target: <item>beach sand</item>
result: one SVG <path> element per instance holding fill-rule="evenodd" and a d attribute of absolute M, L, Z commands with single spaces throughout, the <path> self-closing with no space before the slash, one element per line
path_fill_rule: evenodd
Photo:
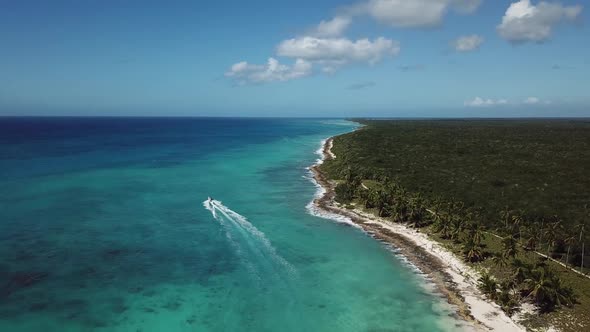
<path fill-rule="evenodd" d="M 334 141 L 330 138 L 324 142 L 321 152 L 322 158 L 318 163 L 310 168 L 318 185 L 322 187 L 321 193 L 313 202 L 314 208 L 333 216 L 340 221 L 345 220 L 361 228 L 376 239 L 393 246 L 406 258 L 432 281 L 440 292 L 446 297 L 449 303 L 455 306 L 458 316 L 468 323 L 464 329 L 482 331 L 526 331 L 526 329 L 508 316 L 496 304 L 484 297 L 477 287 L 477 281 L 480 274 L 468 266 L 458 257 L 425 234 L 401 224 L 394 223 L 357 209 L 346 209 L 338 205 L 334 200 L 334 183 L 330 182 L 319 169 L 322 161 L 337 157 L 330 151 Z"/>

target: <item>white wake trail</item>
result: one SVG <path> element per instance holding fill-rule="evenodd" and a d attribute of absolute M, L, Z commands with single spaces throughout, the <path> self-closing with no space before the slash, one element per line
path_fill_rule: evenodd
<path fill-rule="evenodd" d="M 212 200 L 210 201 L 205 201 L 204 204 L 207 209 L 212 212 L 213 216 L 218 220 L 223 219 L 218 217 L 217 212 L 224 216 L 228 220 L 244 231 L 249 239 L 253 241 L 254 250 L 259 251 L 263 258 L 270 259 L 287 269 L 290 274 L 295 274 L 296 270 L 290 263 L 277 253 L 275 249 L 264 233 L 259 230 L 243 216 L 225 206 L 220 201 Z"/>
<path fill-rule="evenodd" d="M 224 219 L 219 217 L 214 206 L 212 201 L 207 200 L 203 202 L 204 207 L 211 212 L 213 217 L 225 228 L 226 237 L 240 258 L 247 269 L 250 273 L 250 275 L 255 276 L 258 281 L 260 281 L 261 277 L 257 272 L 254 264 L 249 260 L 245 251 L 241 244 L 232 236 L 231 227 Z"/>
<path fill-rule="evenodd" d="M 215 211 L 215 209 L 213 205 L 213 201 L 207 200 L 203 202 L 204 207 L 211 212 L 214 218 L 217 219 L 217 215 Z"/>

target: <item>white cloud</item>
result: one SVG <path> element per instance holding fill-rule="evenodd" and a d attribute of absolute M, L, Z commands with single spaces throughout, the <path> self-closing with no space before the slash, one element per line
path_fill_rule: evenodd
<path fill-rule="evenodd" d="M 233 79 L 240 84 L 247 83 L 261 83 L 277 81 L 286 81 L 311 75 L 312 71 L 312 64 L 309 62 L 298 58 L 292 66 L 280 64 L 279 61 L 271 57 L 265 65 L 250 64 L 244 61 L 234 64 L 225 74 L 225 76 Z"/>
<path fill-rule="evenodd" d="M 328 71 L 349 63 L 358 62 L 365 62 L 370 64 L 374 64 L 380 61 L 384 57 L 397 55 L 400 50 L 399 42 L 381 37 L 372 41 L 368 39 L 361 39 L 354 41 L 344 38 L 319 38 L 307 36 L 303 37 L 285 40 L 278 45 L 277 50 L 277 54 L 282 56 L 302 59 L 324 65 L 324 71 Z"/>
<path fill-rule="evenodd" d="M 241 84 L 250 83 L 260 83 L 291 80 L 312 75 L 314 64 L 320 65 L 323 73 L 333 73 L 346 64 L 355 63 L 362 63 L 375 64 L 385 57 L 397 55 L 400 51 L 399 42 L 380 37 L 372 41 L 368 39 L 361 39 L 354 41 L 344 38 L 321 38 L 307 36 L 282 41 L 277 48 L 277 55 L 295 59 L 295 63 L 291 65 L 280 64 L 277 59 L 270 57 L 266 65 L 251 64 L 244 61 L 234 64 L 224 75 Z"/>
<path fill-rule="evenodd" d="M 397 27 L 426 27 L 435 26 L 441 23 L 444 16 L 448 13 L 451 8 L 461 13 L 471 13 L 479 7 L 481 0 L 379 0 L 369 0 L 350 7 L 349 11 L 351 15 L 369 15 L 381 23 Z"/>
<path fill-rule="evenodd" d="M 545 100 L 537 97 L 526 97 L 522 102 L 522 104 L 527 105 L 548 105 L 553 103 L 549 100 Z"/>
<path fill-rule="evenodd" d="M 540 98 L 534 97 L 527 97 L 523 102 L 523 104 L 528 105 L 548 104 L 552 103 L 551 102 L 547 100 L 541 100 Z"/>
<path fill-rule="evenodd" d="M 482 0 L 363 0 L 354 5 L 344 8 L 332 20 L 323 20 L 311 30 L 304 35 L 282 41 L 276 48 L 276 55 L 297 60 L 292 66 L 280 64 L 276 59 L 270 58 L 267 65 L 259 65 L 242 62 L 235 64 L 225 75 L 241 83 L 250 82 L 260 82 L 283 81 L 312 75 L 313 67 L 318 66 L 323 73 L 333 73 L 345 65 L 356 63 L 367 63 L 372 65 L 388 57 L 393 57 L 399 54 L 400 50 L 399 42 L 388 38 L 380 37 L 372 40 L 368 38 L 353 40 L 341 36 L 358 16 L 368 16 L 382 23 L 397 27 L 430 27 L 441 23 L 443 19 L 451 10 L 464 14 L 471 13 L 479 7 Z M 464 51 L 475 49 L 484 41 L 480 36 L 467 36 L 464 38 L 476 38 L 457 41 L 457 49 Z"/>
<path fill-rule="evenodd" d="M 472 100 L 469 100 L 464 102 L 464 106 L 473 107 L 488 107 L 492 106 L 505 105 L 509 103 L 508 100 L 504 99 L 485 99 L 480 97 L 476 97 Z"/>
<path fill-rule="evenodd" d="M 582 10 L 582 5 L 567 6 L 557 3 L 550 3 L 542 1 L 536 5 L 531 4 L 531 0 L 521 0 L 510 5 L 505 14 L 500 25 L 497 26 L 497 30 L 502 37 L 507 40 L 514 43 L 533 42 L 542 42 L 550 38 L 554 27 L 561 23 L 575 20 L 580 14 Z"/>
<path fill-rule="evenodd" d="M 348 27 L 352 23 L 352 19 L 347 16 L 335 16 L 332 20 L 326 21 L 321 21 L 314 30 L 311 34 L 316 37 L 336 37 L 341 35 Z"/>
<path fill-rule="evenodd" d="M 509 105 L 513 106 L 517 106 L 543 105 L 548 105 L 553 103 L 548 100 L 543 100 L 537 97 L 528 97 L 520 102 L 516 102 L 512 103 L 507 100 L 502 98 L 498 99 L 483 98 L 479 97 L 475 97 L 474 99 L 465 101 L 463 106 L 472 107 L 487 107 Z"/>
<path fill-rule="evenodd" d="M 523 102 L 525 104 L 538 104 L 540 102 L 539 98 L 535 97 L 530 97 L 526 98 Z"/>
<path fill-rule="evenodd" d="M 475 50 L 479 48 L 484 41 L 484 38 L 480 36 L 473 34 L 475 35 L 463 36 L 458 38 L 453 41 L 452 44 L 455 50 L 459 52 L 467 52 Z"/>

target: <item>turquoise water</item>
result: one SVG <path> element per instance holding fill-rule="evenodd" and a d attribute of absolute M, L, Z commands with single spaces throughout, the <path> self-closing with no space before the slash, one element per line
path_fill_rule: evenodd
<path fill-rule="evenodd" d="M 310 215 L 306 208 L 316 191 L 306 168 L 319 157 L 314 153 L 326 137 L 352 130 L 355 124 L 336 120 L 188 119 L 55 119 L 0 119 L 0 258 L 0 331 L 438 331 L 455 329 L 442 299 L 423 288 L 424 279 L 386 247 L 355 228 Z M 208 195 L 217 200 L 212 207 L 204 203 Z"/>

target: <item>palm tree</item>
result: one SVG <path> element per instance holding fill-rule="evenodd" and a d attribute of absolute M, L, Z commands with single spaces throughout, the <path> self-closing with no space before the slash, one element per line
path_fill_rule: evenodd
<path fill-rule="evenodd" d="M 511 215 L 512 213 L 508 206 L 506 206 L 500 213 L 500 215 L 501 219 L 504 224 L 504 227 L 507 231 L 508 229 L 508 225 L 511 219 Z"/>
<path fill-rule="evenodd" d="M 576 236 L 571 234 L 565 238 L 564 242 L 567 246 L 567 251 L 565 261 L 565 265 L 567 266 L 569 262 L 569 258 L 570 252 L 571 247 L 576 243 Z"/>
<path fill-rule="evenodd" d="M 516 256 L 518 252 L 518 242 L 514 234 L 511 235 L 506 237 L 502 240 L 503 245 L 503 249 L 502 256 L 506 258 L 506 259 L 510 258 L 514 259 Z"/>
<path fill-rule="evenodd" d="M 450 211 L 452 218 L 453 231 L 461 233 L 466 229 L 467 223 L 473 220 L 473 216 L 470 212 L 465 206 L 463 202 L 457 201 L 451 207 Z"/>
<path fill-rule="evenodd" d="M 448 239 L 451 235 L 451 217 L 445 212 L 437 212 L 436 216 L 437 220 L 435 223 L 434 228 L 435 231 L 440 234 L 443 239 Z"/>
<path fill-rule="evenodd" d="M 590 209 L 588 204 L 585 204 L 584 207 L 585 215 L 582 220 L 576 227 L 577 232 L 579 232 L 579 243 L 583 244 L 582 245 L 581 258 L 580 272 L 584 273 L 583 268 L 584 264 L 585 248 L 585 243 L 584 238 L 587 226 L 588 219 L 589 221 L 590 219 Z"/>
<path fill-rule="evenodd" d="M 531 276 L 524 281 L 529 288 L 529 292 L 527 297 L 532 297 L 537 304 L 543 304 L 549 297 L 552 292 L 552 286 L 548 270 L 544 268 L 539 268 L 534 270 Z"/>
<path fill-rule="evenodd" d="M 384 190 L 377 190 L 375 198 L 375 207 L 377 208 L 379 217 L 384 217 L 386 214 L 387 209 L 389 205 L 388 203 L 389 199 L 388 195 L 387 194 Z"/>
<path fill-rule="evenodd" d="M 504 280 L 499 283 L 500 291 L 505 291 L 512 292 L 514 291 L 517 284 L 514 279 L 510 278 Z"/>
<path fill-rule="evenodd" d="M 481 246 L 473 241 L 474 240 L 468 240 L 463 246 L 463 253 L 464 251 L 466 261 L 471 262 L 477 262 L 483 259 L 484 255 L 483 256 L 483 251 Z"/>
<path fill-rule="evenodd" d="M 405 200 L 405 197 L 401 196 L 397 196 L 393 203 L 393 205 L 391 208 L 394 218 L 397 222 L 401 222 L 405 221 L 408 209 L 407 204 Z"/>
<path fill-rule="evenodd" d="M 452 217 L 451 224 L 451 229 L 450 238 L 455 241 L 458 242 L 461 234 L 464 229 L 465 222 L 464 221 L 460 216 L 454 216 Z"/>
<path fill-rule="evenodd" d="M 511 263 L 513 270 L 512 278 L 516 281 L 514 282 L 520 283 L 529 278 L 531 267 L 527 264 L 519 259 L 514 259 Z"/>
<path fill-rule="evenodd" d="M 352 166 L 348 166 L 345 171 L 344 179 L 346 183 L 350 186 L 356 188 L 359 184 L 360 186 L 360 181 L 361 181 L 357 171 Z"/>
<path fill-rule="evenodd" d="M 520 239 L 522 234 L 521 235 L 520 226 L 521 224 L 524 220 L 522 216 L 522 213 L 511 216 L 512 221 L 511 234 L 515 234 L 517 230 L 518 232 L 518 239 Z"/>
<path fill-rule="evenodd" d="M 420 194 L 418 194 L 410 198 L 409 203 L 409 211 L 408 220 L 413 227 L 420 227 L 424 224 L 427 214 L 426 210 L 424 206 L 424 200 Z"/>
<path fill-rule="evenodd" d="M 497 301 L 500 306 L 504 312 L 511 316 L 520 309 L 520 302 L 515 291 L 514 287 L 516 286 L 515 282 L 511 279 L 507 279 L 500 283 L 500 292 L 497 297 Z"/>
<path fill-rule="evenodd" d="M 560 220 L 555 215 L 554 217 L 555 221 L 547 225 L 547 227 L 545 230 L 545 234 L 547 238 L 548 243 L 547 244 L 547 256 L 549 259 L 550 255 L 551 249 L 555 247 L 557 240 L 558 239 L 562 229 L 562 225 Z"/>
<path fill-rule="evenodd" d="M 566 305 L 567 306 L 572 305 L 575 301 L 575 296 L 572 289 L 564 286 L 560 278 L 545 267 L 534 269 L 530 278 L 526 279 L 525 282 L 529 288 L 529 293 L 527 297 L 532 297 L 537 304 L 545 311 L 550 311 L 556 306 Z"/>
<path fill-rule="evenodd" d="M 577 232 L 579 232 L 579 243 L 582 243 L 581 260 L 580 270 L 583 274 L 584 257 L 585 253 L 585 246 L 584 237 L 586 229 L 586 225 L 585 220 L 584 220 L 576 226 Z"/>
<path fill-rule="evenodd" d="M 397 197 L 400 189 L 399 184 L 398 186 L 397 182 L 391 181 L 386 181 L 388 182 L 384 182 L 384 190 L 392 197 Z"/>
<path fill-rule="evenodd" d="M 525 244 L 525 248 L 528 250 L 536 250 L 538 244 L 540 240 L 540 235 L 541 233 L 539 229 L 533 224 L 527 227 L 525 225 L 525 230 L 524 234 L 525 234 L 524 240 Z"/>
<path fill-rule="evenodd" d="M 562 280 L 557 276 L 553 274 L 550 279 L 552 291 L 550 295 L 551 301 L 551 306 L 563 306 L 561 305 L 569 306 L 573 305 L 576 300 L 576 297 L 573 291 L 570 287 L 564 286 Z"/>
<path fill-rule="evenodd" d="M 373 207 L 372 202 L 371 192 L 370 190 L 362 189 L 364 190 L 359 190 L 359 197 L 363 205 L 366 209 L 371 208 Z"/>
<path fill-rule="evenodd" d="M 450 237 L 451 227 L 451 203 L 445 203 L 439 200 L 435 204 L 434 223 L 433 227 L 434 231 L 440 234 L 443 239 L 446 239 Z"/>
<path fill-rule="evenodd" d="M 545 233 L 545 220 L 544 216 L 539 218 L 540 222 L 540 227 L 537 226 L 538 238 L 538 244 L 540 247 L 543 241 L 543 237 Z"/>
<path fill-rule="evenodd" d="M 505 267 L 508 265 L 509 261 L 504 255 L 500 254 L 494 254 L 494 256 L 492 259 L 492 260 L 496 266 L 501 267 Z"/>
<path fill-rule="evenodd" d="M 431 202 L 431 206 L 433 210 L 437 212 L 443 209 L 445 205 L 443 198 L 440 196 L 438 195 L 434 197 L 434 198 Z"/>
<path fill-rule="evenodd" d="M 434 207 L 432 208 L 433 214 L 432 216 L 433 220 L 433 226 L 435 230 L 439 228 L 444 221 L 443 214 L 441 206 L 443 205 L 438 202 L 434 202 Z"/>
<path fill-rule="evenodd" d="M 367 204 L 370 208 L 374 208 L 376 206 L 377 202 L 379 199 L 379 195 L 378 190 L 374 188 L 370 188 L 369 191 L 367 199 L 368 200 L 368 204 Z"/>
<path fill-rule="evenodd" d="M 475 221 L 470 224 L 469 233 L 469 235 L 474 242 L 479 245 L 485 238 L 485 227 L 479 222 L 475 222 Z"/>
<path fill-rule="evenodd" d="M 496 299 L 497 295 L 497 289 L 498 285 L 494 278 L 492 277 L 487 273 L 483 273 L 481 277 L 478 280 L 478 285 L 479 289 L 491 299 L 493 300 Z"/>

